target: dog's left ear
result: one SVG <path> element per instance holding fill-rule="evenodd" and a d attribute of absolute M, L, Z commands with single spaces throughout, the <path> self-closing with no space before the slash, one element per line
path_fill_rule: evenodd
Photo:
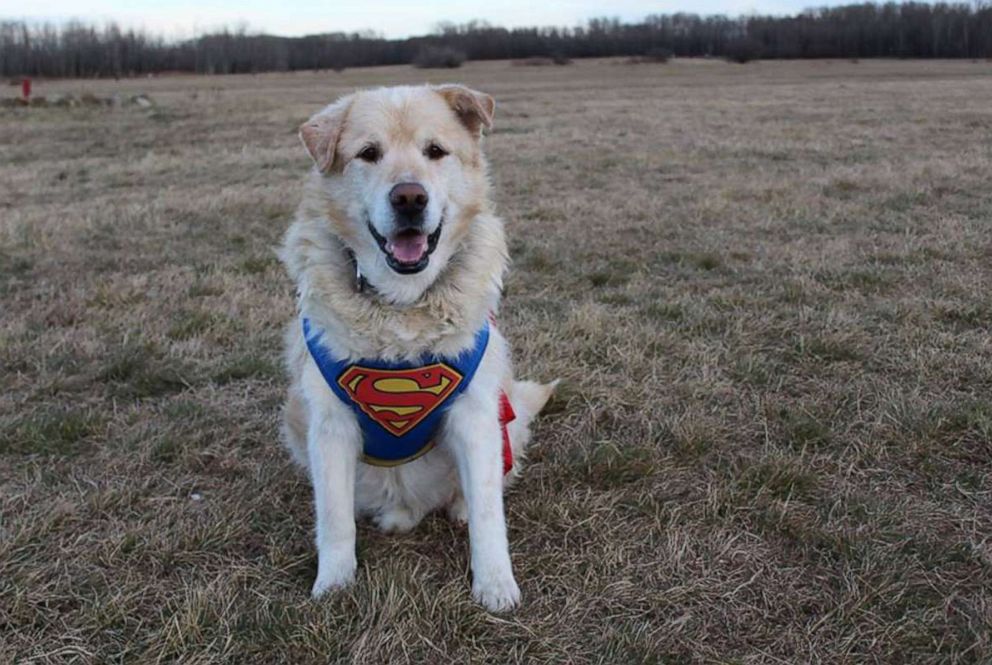
<path fill-rule="evenodd" d="M 492 96 L 460 85 L 443 85 L 435 88 L 436 92 L 445 98 L 464 126 L 475 136 L 479 136 L 483 128 L 491 130 L 496 102 Z"/>

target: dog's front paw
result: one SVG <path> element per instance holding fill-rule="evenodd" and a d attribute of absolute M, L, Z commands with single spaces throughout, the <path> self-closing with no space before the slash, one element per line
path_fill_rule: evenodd
<path fill-rule="evenodd" d="M 336 556 L 319 557 L 318 574 L 311 591 L 312 598 L 317 599 L 334 590 L 347 587 L 354 581 L 357 565 L 357 561 L 353 553 Z"/>
<path fill-rule="evenodd" d="M 511 573 L 501 574 L 495 574 L 491 572 L 474 576 L 472 592 L 475 600 L 491 612 L 503 612 L 511 610 L 520 604 L 521 596 L 520 590 Z"/>

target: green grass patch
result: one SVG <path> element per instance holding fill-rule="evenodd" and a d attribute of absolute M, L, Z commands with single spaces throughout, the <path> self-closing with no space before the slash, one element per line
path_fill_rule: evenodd
<path fill-rule="evenodd" d="M 279 263 L 275 257 L 271 256 L 260 256 L 256 257 L 249 257 L 242 260 L 238 266 L 238 270 L 243 273 L 253 275 L 262 274 L 278 267 Z"/>
<path fill-rule="evenodd" d="M 586 277 L 591 284 L 596 287 L 612 287 L 621 286 L 627 284 L 638 269 L 638 265 L 632 261 L 625 259 L 615 259 L 608 262 L 605 266 L 601 267 L 594 271 L 587 273 Z"/>
<path fill-rule="evenodd" d="M 561 210 L 544 206 L 539 206 L 527 211 L 524 215 L 524 219 L 536 222 L 543 222 L 562 221 L 566 219 L 565 213 Z"/>
<path fill-rule="evenodd" d="M 877 294 L 890 288 L 893 284 L 893 279 L 890 273 L 884 271 L 880 268 L 869 268 L 865 269 L 837 270 L 824 271 L 816 275 L 816 279 L 826 287 L 834 291 L 857 291 L 869 294 Z"/>
<path fill-rule="evenodd" d="M 756 388 L 767 388 L 782 378 L 784 372 L 779 362 L 770 358 L 764 353 L 748 353 L 735 358 L 729 370 L 730 376 L 737 382 Z"/>
<path fill-rule="evenodd" d="M 723 261 L 718 255 L 710 253 L 695 253 L 687 256 L 688 262 L 693 266 L 701 270 L 710 271 L 717 269 L 723 265 Z"/>
<path fill-rule="evenodd" d="M 797 410 L 786 408 L 780 408 L 776 414 L 781 430 L 783 442 L 792 449 L 798 452 L 806 450 L 816 450 L 826 448 L 831 442 L 833 437 L 829 426 L 806 411 Z"/>
<path fill-rule="evenodd" d="M 967 401 L 947 409 L 943 415 L 942 422 L 942 430 L 957 433 L 972 433 L 987 441 L 992 441 L 992 404 L 986 401 Z"/>
<path fill-rule="evenodd" d="M 31 271 L 34 265 L 33 261 L 27 257 L 19 256 L 11 256 L 4 252 L 0 252 L 0 275 L 21 276 L 26 274 Z"/>
<path fill-rule="evenodd" d="M 197 337 L 207 331 L 215 322 L 215 317 L 207 312 L 199 311 L 181 310 L 173 317 L 172 322 L 166 334 L 171 339 L 179 341 L 185 340 Z"/>
<path fill-rule="evenodd" d="M 682 267 L 688 267 L 704 271 L 710 271 L 718 269 L 724 265 L 723 259 L 717 254 L 709 252 L 696 252 L 664 251 L 654 255 L 652 262 L 657 265 L 668 266 L 674 265 Z"/>
<path fill-rule="evenodd" d="M 176 399 L 166 404 L 162 412 L 171 420 L 179 420 L 183 422 L 189 422 L 207 417 L 210 412 L 203 404 L 197 401 L 186 399 Z"/>
<path fill-rule="evenodd" d="M 799 462 L 783 456 L 769 456 L 753 464 L 746 465 L 740 471 L 737 481 L 738 488 L 751 500 L 761 497 L 783 500 L 808 498 L 816 488 L 816 480 L 814 475 L 800 466 Z"/>
<path fill-rule="evenodd" d="M 588 274 L 587 278 L 590 284 L 595 287 L 599 287 L 622 286 L 629 282 L 631 276 L 626 272 L 610 270 L 600 270 Z"/>
<path fill-rule="evenodd" d="M 781 283 L 781 294 L 778 298 L 783 302 L 797 305 L 808 304 L 813 299 L 806 286 L 799 282 L 788 280 Z"/>
<path fill-rule="evenodd" d="M 222 385 L 237 381 L 249 379 L 270 379 L 275 377 L 280 373 L 277 365 L 269 359 L 255 355 L 247 355 L 233 359 L 212 375 L 212 380 L 216 383 Z"/>
<path fill-rule="evenodd" d="M 667 642 L 662 632 L 656 629 L 653 622 L 646 618 L 630 618 L 625 620 L 611 621 L 608 630 L 604 631 L 605 642 L 598 657 L 602 663 L 622 663 L 626 665 L 690 665 L 697 661 L 689 647 L 676 648 Z"/>
<path fill-rule="evenodd" d="M 547 273 L 555 271 L 558 267 L 558 262 L 554 260 L 551 254 L 545 250 L 540 248 L 535 248 L 524 253 L 519 263 L 524 269 L 536 272 Z"/>
<path fill-rule="evenodd" d="M 91 410 L 60 407 L 52 407 L 38 410 L 22 418 L 0 425 L 0 453 L 59 455 L 67 455 L 80 452 L 89 438 L 100 430 L 102 422 Z"/>
<path fill-rule="evenodd" d="M 165 436 L 155 441 L 152 445 L 149 457 L 152 462 L 160 464 L 172 464 L 179 458 L 184 448 L 182 441 L 177 436 Z"/>
<path fill-rule="evenodd" d="M 192 298 L 198 298 L 216 296 L 222 295 L 224 292 L 222 288 L 218 286 L 212 285 L 206 282 L 198 280 L 192 285 L 190 287 L 187 292 L 188 296 Z"/>
<path fill-rule="evenodd" d="M 676 322 L 681 321 L 685 318 L 685 309 L 680 303 L 675 303 L 655 301 L 647 304 L 641 308 L 641 312 L 645 317 L 654 321 Z"/>
<path fill-rule="evenodd" d="M 507 134 L 516 135 L 533 133 L 534 129 L 527 127 L 511 127 L 497 127 L 493 129 L 491 133 L 496 134 Z"/>
<path fill-rule="evenodd" d="M 856 530 L 828 527 L 816 516 L 811 516 L 805 511 L 793 511 L 782 505 L 767 504 L 757 508 L 748 517 L 749 523 L 767 537 L 774 538 L 804 559 L 832 565 L 850 563 L 859 559 L 865 554 L 864 534 Z"/>
<path fill-rule="evenodd" d="M 189 466 L 196 466 L 195 455 L 206 452 L 210 445 L 230 427 L 223 412 L 219 412 L 194 399 L 181 397 L 167 401 L 161 409 L 161 415 L 135 445 L 137 448 L 147 444 L 149 460 L 158 464 L 172 464 L 184 460 Z"/>
<path fill-rule="evenodd" d="M 190 383 L 186 377 L 191 373 L 179 360 L 159 358 L 153 345 L 136 345 L 121 349 L 109 359 L 103 371 L 98 374 L 97 379 L 109 385 L 113 394 L 119 397 L 140 399 L 156 397 L 180 392 L 189 387 Z"/>
<path fill-rule="evenodd" d="M 597 301 L 604 304 L 621 307 L 625 307 L 634 304 L 634 298 L 626 293 L 608 292 L 602 294 L 597 297 Z"/>
<path fill-rule="evenodd" d="M 635 444 L 624 444 L 609 442 L 600 442 L 580 458 L 578 465 L 579 475 L 589 484 L 600 489 L 607 489 L 621 486 L 636 482 L 652 476 L 657 466 L 654 459 L 653 451 Z"/>
<path fill-rule="evenodd" d="M 823 192 L 825 196 L 842 200 L 850 200 L 860 193 L 867 191 L 863 184 L 853 180 L 842 178 L 835 178 L 830 183 L 823 187 Z"/>
<path fill-rule="evenodd" d="M 798 336 L 793 346 L 793 352 L 797 357 L 810 358 L 826 362 L 851 362 L 861 360 L 864 356 L 853 340 L 827 336 Z"/>
<path fill-rule="evenodd" d="M 934 316 L 938 321 L 952 325 L 960 329 L 966 329 L 977 328 L 985 330 L 992 326 L 992 307 L 982 303 L 973 303 L 971 304 L 943 305 L 936 308 Z"/>
<path fill-rule="evenodd" d="M 708 452 L 714 448 L 718 436 L 718 432 L 707 432 L 701 427 L 686 427 L 679 431 L 671 432 L 671 447 L 678 457 L 684 461 L 698 460 L 704 457 Z"/>
<path fill-rule="evenodd" d="M 911 192 L 899 192 L 886 198 L 881 201 L 880 206 L 883 210 L 898 212 L 902 213 L 907 212 L 915 208 L 929 204 L 931 200 L 930 194 L 924 191 L 915 191 Z"/>

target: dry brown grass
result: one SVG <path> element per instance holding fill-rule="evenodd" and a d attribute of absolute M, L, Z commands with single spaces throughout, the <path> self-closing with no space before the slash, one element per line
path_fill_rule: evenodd
<path fill-rule="evenodd" d="M 661 69 L 582 61 L 567 69 L 470 63 L 456 77 L 498 97 L 498 127 L 489 141 L 498 200 L 509 223 L 515 264 L 502 317 L 524 375 L 568 381 L 537 433 L 532 463 L 508 503 L 512 551 L 526 605 L 508 619 L 489 616 L 469 601 L 466 534 L 438 516 L 404 537 L 360 529 L 359 581 L 351 591 L 315 604 L 306 597 L 315 569 L 309 489 L 275 441 L 284 380 L 279 368 L 280 326 L 293 310 L 291 287 L 271 252 L 294 209 L 307 159 L 293 132 L 317 107 L 355 85 L 448 79 L 451 75 L 400 68 L 309 74 L 42 84 L 37 92 L 150 93 L 154 109 L 21 109 L 0 114 L 0 616 L 0 661 L 21 663 L 592 662 L 612 663 L 987 662 L 992 658 L 992 303 L 992 114 L 992 70 L 987 62 L 729 63 L 678 61 Z"/>

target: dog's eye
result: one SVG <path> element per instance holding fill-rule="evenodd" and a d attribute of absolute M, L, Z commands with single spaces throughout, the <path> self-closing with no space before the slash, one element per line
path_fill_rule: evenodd
<path fill-rule="evenodd" d="M 425 151 L 425 155 L 432 160 L 438 160 L 449 154 L 449 153 L 436 143 L 431 143 Z"/>
<path fill-rule="evenodd" d="M 357 157 L 367 162 L 373 163 L 378 161 L 381 156 L 381 153 L 378 147 L 374 145 L 369 145 L 364 148 L 358 153 Z"/>

